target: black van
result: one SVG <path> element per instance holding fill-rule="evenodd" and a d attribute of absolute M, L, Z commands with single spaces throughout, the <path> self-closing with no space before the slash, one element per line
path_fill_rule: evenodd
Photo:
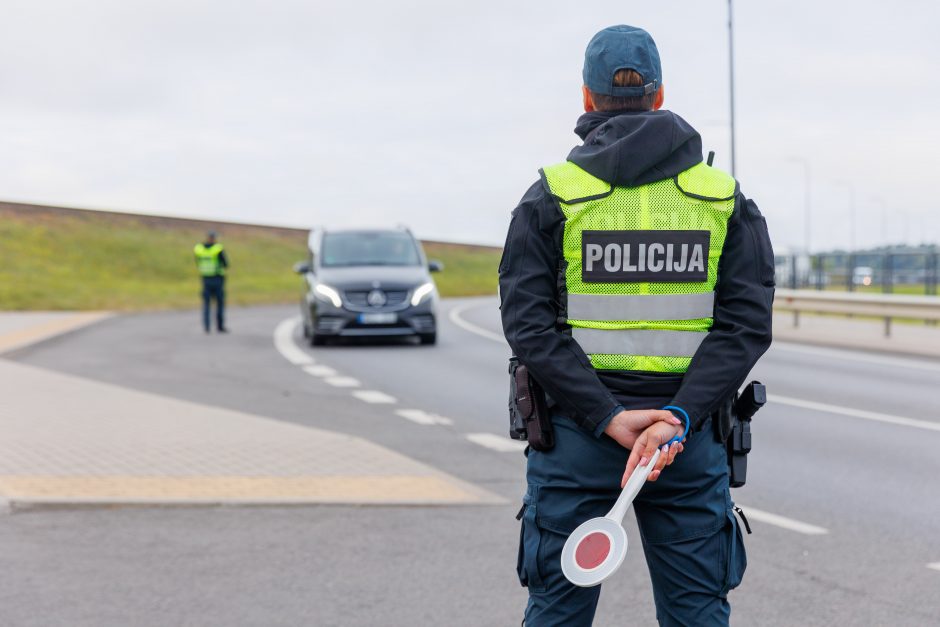
<path fill-rule="evenodd" d="M 305 278 L 305 288 L 301 306 L 304 336 L 314 345 L 323 345 L 328 338 L 394 336 L 417 336 L 422 344 L 434 344 L 436 340 L 436 317 L 438 294 L 430 273 L 442 270 L 442 263 L 434 261 L 428 262 L 420 243 L 407 228 L 382 230 L 316 230 L 311 232 L 308 243 L 310 255 L 308 260 L 295 265 L 295 271 Z"/>

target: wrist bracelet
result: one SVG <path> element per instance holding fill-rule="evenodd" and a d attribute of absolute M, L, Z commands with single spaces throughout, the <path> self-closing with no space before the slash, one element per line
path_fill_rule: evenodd
<path fill-rule="evenodd" d="M 690 429 L 690 419 L 687 412 L 678 406 L 669 405 L 664 407 L 661 409 L 672 411 L 674 415 L 678 412 L 684 420 L 684 429 L 681 435 L 674 436 L 670 441 L 665 444 L 666 447 L 676 442 L 680 442 L 684 440 Z"/>

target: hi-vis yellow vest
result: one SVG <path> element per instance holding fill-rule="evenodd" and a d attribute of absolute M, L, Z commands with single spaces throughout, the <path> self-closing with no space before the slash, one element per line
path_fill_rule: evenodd
<path fill-rule="evenodd" d="M 567 322 L 572 328 L 572 335 L 598 370 L 684 373 L 712 325 L 718 265 L 734 203 L 736 183 L 730 175 L 701 163 L 672 178 L 636 187 L 615 187 L 589 174 L 570 161 L 541 169 L 542 179 L 564 213 L 563 253 L 566 264 Z"/>
<path fill-rule="evenodd" d="M 197 266 L 198 270 L 202 276 L 219 276 L 224 275 L 224 269 L 219 260 L 219 256 L 223 249 L 222 244 L 216 243 L 209 247 L 199 242 L 194 248 L 194 254 L 196 258 Z"/>

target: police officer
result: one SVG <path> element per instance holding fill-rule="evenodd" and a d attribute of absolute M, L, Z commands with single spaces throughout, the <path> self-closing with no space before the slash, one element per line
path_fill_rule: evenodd
<path fill-rule="evenodd" d="M 559 558 L 567 536 L 581 523 L 610 509 L 627 475 L 685 427 L 663 417 L 662 407 L 691 424 L 684 443 L 661 457 L 659 466 L 636 498 L 634 506 L 654 593 L 657 620 L 663 625 L 727 625 L 730 616 L 727 592 L 740 584 L 747 561 L 730 494 L 725 448 L 712 431 L 712 415 L 737 389 L 770 344 L 774 265 L 766 224 L 756 205 L 744 196 L 733 178 L 703 162 L 701 136 L 680 116 L 661 109 L 664 98 L 659 54 L 651 35 L 639 28 L 617 25 L 598 32 L 587 47 L 583 71 L 584 111 L 574 130 L 583 141 L 562 163 L 545 167 L 513 213 L 500 268 L 501 315 L 505 334 L 512 349 L 546 391 L 555 432 L 555 448 L 542 452 L 529 450 L 518 567 L 519 578 L 530 594 L 524 621 L 529 627 L 591 625 L 601 587 L 579 588 L 564 579 Z"/>
<path fill-rule="evenodd" d="M 217 237 L 215 231 L 207 231 L 205 242 L 197 244 L 194 248 L 194 255 L 197 268 L 202 278 L 203 324 L 206 333 L 210 333 L 210 312 L 212 299 L 216 300 L 216 325 L 219 333 L 227 333 L 224 322 L 225 294 L 225 273 L 228 263 L 222 244 L 217 242 Z"/>

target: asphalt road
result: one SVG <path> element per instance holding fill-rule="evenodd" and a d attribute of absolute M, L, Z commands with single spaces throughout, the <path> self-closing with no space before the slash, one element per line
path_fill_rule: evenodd
<path fill-rule="evenodd" d="M 296 312 L 290 306 L 233 310 L 231 336 L 203 336 L 193 311 L 122 316 L 11 355 L 21 362 L 165 395 L 363 436 L 496 492 L 510 501 L 507 505 L 476 507 L 357 507 L 61 510 L 20 513 L 0 518 L 0 625 L 517 625 L 526 598 L 514 575 L 518 523 L 513 519 L 523 488 L 524 459 L 519 452 L 492 449 L 505 444 L 507 347 L 499 340 L 498 318 L 493 298 L 444 302 L 439 346 L 423 347 L 404 342 L 301 348 L 299 336 L 279 340 L 315 357 L 318 368 L 304 370 L 275 349 L 274 331 Z M 940 363 L 778 344 L 754 371 L 777 398 L 754 419 L 755 445 L 747 487 L 732 494 L 752 512 L 753 535 L 747 537 L 749 565 L 743 585 L 731 595 L 734 625 L 940 625 L 940 460 L 934 451 L 940 442 Z M 596 625 L 655 624 L 650 589 L 642 556 L 636 550 L 604 591 Z M 627 525 L 633 546 L 639 546 L 632 522 Z M 359 387 L 341 386 L 351 376 Z"/>

